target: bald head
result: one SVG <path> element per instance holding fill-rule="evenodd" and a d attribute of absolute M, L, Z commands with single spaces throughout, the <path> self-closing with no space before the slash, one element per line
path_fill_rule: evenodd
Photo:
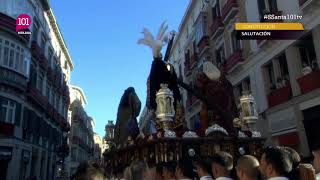
<path fill-rule="evenodd" d="M 241 177 L 245 177 L 251 179 L 255 179 L 258 177 L 259 173 L 259 161 L 253 156 L 249 155 L 245 155 L 241 157 L 240 157 L 237 163 L 236 170 L 237 170 L 237 174 L 240 180 L 241 179 L 245 179 Z"/>

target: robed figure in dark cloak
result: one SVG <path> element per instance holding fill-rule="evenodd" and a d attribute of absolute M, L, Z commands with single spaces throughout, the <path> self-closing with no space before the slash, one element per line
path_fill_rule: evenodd
<path fill-rule="evenodd" d="M 149 76 L 147 108 L 152 110 L 146 112 L 148 118 L 142 119 L 146 121 L 141 123 L 140 130 L 144 128 L 144 124 L 147 124 L 152 118 L 151 114 L 156 110 L 155 94 L 160 88 L 160 83 L 167 83 L 174 94 L 175 101 L 179 102 L 181 98 L 178 86 L 179 85 L 186 89 L 203 102 L 203 106 L 201 114 L 201 120 L 200 125 L 202 130 L 204 130 L 214 123 L 216 123 L 227 130 L 231 136 L 235 134 L 235 129 L 233 126 L 233 119 L 237 117 L 237 109 L 235 104 L 232 85 L 214 64 L 208 61 L 204 62 L 200 67 L 199 72 L 196 77 L 197 80 L 191 85 L 185 83 L 178 79 L 171 65 L 167 64 L 162 60 L 160 52 L 163 46 L 167 41 L 169 37 L 164 34 L 168 26 L 163 22 L 155 39 L 150 32 L 146 29 L 143 30 L 144 38 L 139 40 L 139 43 L 149 46 L 152 50 L 154 59 Z"/>
<path fill-rule="evenodd" d="M 161 52 L 162 47 L 167 43 L 170 38 L 171 34 L 165 34 L 168 27 L 165 21 L 159 28 L 158 34 L 155 39 L 148 29 L 144 28 L 143 32 L 144 38 L 138 41 L 139 44 L 143 44 L 148 46 L 152 49 L 153 55 L 153 60 L 150 71 L 147 84 L 147 96 L 146 109 L 142 115 L 141 125 L 140 130 L 145 133 L 156 133 L 151 131 L 150 131 L 152 123 L 154 126 L 157 123 L 149 121 L 155 121 L 155 116 L 154 114 L 157 108 L 156 98 L 156 94 L 160 88 L 160 84 L 168 84 L 168 88 L 173 92 L 174 98 L 174 105 L 176 113 L 175 121 L 174 123 L 175 127 L 182 127 L 183 123 L 180 116 L 182 107 L 181 102 L 181 97 L 177 80 L 177 76 L 172 65 L 164 61 Z M 156 130 L 160 127 L 155 127 Z"/>
<path fill-rule="evenodd" d="M 141 108 L 141 103 L 133 87 L 128 87 L 124 92 L 121 98 L 118 109 L 117 117 L 114 134 L 114 140 L 116 144 L 125 143 L 128 139 L 129 135 L 134 140 L 139 133 L 139 130 L 137 120 L 137 116 L 139 115 Z"/>

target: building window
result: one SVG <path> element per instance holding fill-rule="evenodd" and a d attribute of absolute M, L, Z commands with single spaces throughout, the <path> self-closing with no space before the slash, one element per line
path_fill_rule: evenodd
<path fill-rule="evenodd" d="M 216 3 L 212 9 L 212 16 L 213 20 L 221 16 L 220 11 L 219 0 L 217 0 Z"/>
<path fill-rule="evenodd" d="M 317 62 L 317 60 L 316 53 L 313 41 L 313 37 L 311 34 L 302 38 L 297 45 L 298 49 L 299 48 L 301 64 L 302 66 L 302 75 L 305 75 L 310 73 L 313 71 L 319 70 L 319 66 Z"/>
<path fill-rule="evenodd" d="M 237 39 L 237 35 L 235 34 L 237 34 L 235 30 L 234 29 L 231 33 L 232 48 L 233 52 L 234 53 L 239 50 L 241 49 L 241 47 L 240 40 Z"/>
<path fill-rule="evenodd" d="M 37 84 L 37 89 L 42 93 L 43 93 L 43 89 L 44 77 L 44 72 L 40 71 L 42 72 L 38 73 Z"/>
<path fill-rule="evenodd" d="M 56 110 L 60 110 L 58 109 L 59 107 L 59 95 L 57 93 L 55 97 L 56 98 L 55 102 L 56 100 L 55 105 Z"/>
<path fill-rule="evenodd" d="M 50 104 L 54 107 L 54 101 L 55 99 L 54 94 L 54 90 L 53 89 L 51 90 L 50 101 L 49 99 Z"/>
<path fill-rule="evenodd" d="M 36 42 L 37 42 L 37 40 L 39 29 L 39 25 L 37 21 L 38 20 L 35 20 L 33 25 L 32 40 Z"/>
<path fill-rule="evenodd" d="M 51 100 L 50 96 L 51 94 L 51 90 L 50 92 L 51 88 L 51 87 L 49 83 L 47 83 L 46 88 L 46 96 L 49 101 L 49 103 L 51 103 L 50 100 Z"/>
<path fill-rule="evenodd" d="M 30 81 L 32 86 L 35 87 L 36 87 L 37 81 L 37 72 L 36 63 L 35 65 L 34 61 L 31 62 L 30 71 Z"/>
<path fill-rule="evenodd" d="M 245 78 L 242 82 L 243 92 L 241 93 L 250 93 L 251 91 L 251 87 L 250 78 L 249 77 Z"/>
<path fill-rule="evenodd" d="M 196 44 L 200 44 L 199 43 L 203 37 L 204 36 L 205 36 L 207 32 L 206 31 L 206 25 L 207 27 L 206 22 L 207 24 L 206 19 L 206 15 L 204 13 L 200 13 L 200 14 L 196 22 L 195 29 L 196 27 L 195 32 L 195 38 Z"/>
<path fill-rule="evenodd" d="M 284 77 L 288 77 L 289 75 L 287 61 L 285 53 L 281 54 L 278 58 L 281 72 L 281 76 Z"/>
<path fill-rule="evenodd" d="M 248 93 L 251 93 L 251 87 L 250 78 L 248 77 L 244 79 L 234 87 L 234 93 L 235 99 L 237 102 L 238 105 L 241 96 Z"/>
<path fill-rule="evenodd" d="M 45 51 L 46 39 L 45 35 L 42 33 L 41 38 L 41 46 L 40 44 L 42 51 L 42 53 L 45 54 Z"/>
<path fill-rule="evenodd" d="M 1 112 L 2 112 L 1 114 L 0 121 L 3 121 L 7 123 L 13 124 L 15 119 L 16 109 L 16 103 L 13 101 L 7 99 L 3 99 L 1 105 Z"/>
<path fill-rule="evenodd" d="M 219 69 L 223 63 L 224 65 L 225 60 L 225 56 L 224 45 L 223 43 L 216 51 L 216 62 Z"/>
<path fill-rule="evenodd" d="M 276 90 L 276 81 L 274 73 L 273 63 L 271 61 L 270 63 L 264 66 L 264 72 L 265 76 L 266 80 L 265 78 L 266 87 L 269 92 L 275 90 Z"/>
<path fill-rule="evenodd" d="M 17 72 L 19 72 L 25 74 L 26 72 L 24 69 L 24 49 L 15 43 L 5 40 L 0 39 L 0 65 L 1 65 Z"/>
<path fill-rule="evenodd" d="M 48 53 L 48 62 L 50 68 L 51 66 L 51 64 L 53 56 L 53 52 L 52 48 L 49 48 Z"/>

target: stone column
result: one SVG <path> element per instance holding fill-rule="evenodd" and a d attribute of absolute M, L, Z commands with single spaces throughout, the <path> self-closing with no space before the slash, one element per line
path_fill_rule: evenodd
<path fill-rule="evenodd" d="M 281 71 L 280 64 L 278 59 L 273 59 L 272 62 L 274 71 L 275 79 L 276 84 L 277 82 L 277 78 L 279 78 L 280 77 L 281 79 Z"/>
<path fill-rule="evenodd" d="M 318 65 L 319 67 L 320 65 L 320 25 L 317 25 L 312 31 L 313 41 L 316 54 Z"/>
<path fill-rule="evenodd" d="M 290 78 L 290 82 L 293 96 L 296 96 L 300 94 L 300 88 L 298 83 L 296 79 L 300 77 L 301 75 L 302 68 L 301 61 L 300 53 L 298 48 L 294 46 L 289 46 L 285 51 L 286 56 L 287 60 L 289 74 Z"/>
<path fill-rule="evenodd" d="M 258 113 L 261 113 L 265 111 L 268 107 L 267 97 L 265 85 L 263 75 L 262 73 L 263 69 L 258 64 L 258 67 L 255 67 L 253 72 L 250 75 L 251 92 L 255 99 L 256 100 L 257 108 Z"/>

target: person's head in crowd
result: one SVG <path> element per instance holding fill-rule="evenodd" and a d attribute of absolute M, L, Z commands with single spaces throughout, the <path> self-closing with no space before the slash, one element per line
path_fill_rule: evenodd
<path fill-rule="evenodd" d="M 194 162 L 197 172 L 199 178 L 206 177 L 212 177 L 211 166 L 211 159 L 209 157 L 205 156 L 203 157 L 199 157 L 195 160 L 195 164 Z"/>
<path fill-rule="evenodd" d="M 320 175 L 320 145 L 316 146 L 318 147 L 315 147 L 313 151 L 312 152 L 312 153 L 314 157 L 313 162 L 313 166 L 315 170 L 315 172 L 319 177 Z"/>
<path fill-rule="evenodd" d="M 236 169 L 237 176 L 239 179 L 240 180 L 258 180 L 259 178 L 259 161 L 253 156 L 249 155 L 245 155 L 241 157 L 240 157 L 237 162 Z"/>
<path fill-rule="evenodd" d="M 301 160 L 300 156 L 297 151 L 290 147 L 283 147 L 289 154 L 290 158 L 292 161 L 292 168 L 294 169 L 298 167 L 301 161 Z"/>
<path fill-rule="evenodd" d="M 138 180 L 149 179 L 150 177 L 148 169 L 148 165 L 145 162 L 141 161 L 136 161 L 138 162 L 133 162 L 130 166 L 131 173 L 132 177 L 132 180 Z"/>
<path fill-rule="evenodd" d="M 194 178 L 193 165 L 191 160 L 185 159 L 180 159 L 177 163 L 176 169 L 175 171 L 175 175 L 176 179 L 192 179 Z"/>
<path fill-rule="evenodd" d="M 261 174 L 267 178 L 278 177 L 287 177 L 289 173 L 292 169 L 292 162 L 287 151 L 282 148 L 278 147 L 269 147 L 265 148 L 260 161 L 260 170 Z"/>
<path fill-rule="evenodd" d="M 92 162 L 84 162 L 80 163 L 76 171 L 74 180 L 104 180 L 104 172 L 102 168 L 101 168 L 99 164 Z"/>
<path fill-rule="evenodd" d="M 172 161 L 167 162 L 163 163 L 162 174 L 163 179 L 166 180 L 175 179 L 175 175 L 176 163 Z"/>
<path fill-rule="evenodd" d="M 132 180 L 132 176 L 130 167 L 126 167 L 123 174 L 125 175 L 123 175 L 125 180 Z"/>
<path fill-rule="evenodd" d="M 225 177 L 230 177 L 231 170 L 233 169 L 233 158 L 230 154 L 226 152 L 221 151 L 219 152 L 214 154 L 211 160 L 212 160 L 212 173 L 214 177 L 214 178 Z"/>
<path fill-rule="evenodd" d="M 316 177 L 315 170 L 311 164 L 305 164 L 301 163 L 298 168 L 299 172 L 298 177 L 294 177 L 289 179 L 292 180 L 296 180 L 294 179 L 301 180 L 316 180 Z"/>

